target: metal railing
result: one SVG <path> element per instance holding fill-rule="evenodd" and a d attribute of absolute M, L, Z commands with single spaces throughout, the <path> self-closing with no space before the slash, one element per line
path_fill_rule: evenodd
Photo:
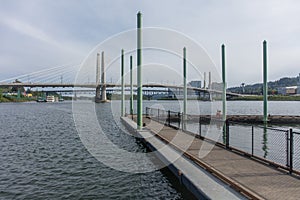
<path fill-rule="evenodd" d="M 275 128 L 262 125 L 242 123 L 226 120 L 225 122 L 219 118 L 214 116 L 182 115 L 184 113 L 146 107 L 146 117 L 150 118 L 167 126 L 187 132 L 192 133 L 201 138 L 209 139 L 222 144 L 227 150 L 233 150 L 246 156 L 254 158 L 268 163 L 273 166 L 282 168 L 286 170 L 290 173 L 295 173 L 299 174 L 300 166 L 300 131 L 298 132 L 291 129 L 287 129 Z M 219 132 L 222 136 L 222 142 L 216 141 L 216 138 L 211 138 L 212 132 Z M 210 127 L 215 126 L 215 129 Z"/>

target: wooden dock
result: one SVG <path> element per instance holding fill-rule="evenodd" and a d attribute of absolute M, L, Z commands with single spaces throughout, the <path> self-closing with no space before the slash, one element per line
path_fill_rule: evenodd
<path fill-rule="evenodd" d="M 228 150 L 220 146 L 212 144 L 211 142 L 195 138 L 190 134 L 162 125 L 162 124 L 147 118 L 143 118 L 146 125 L 145 129 L 150 130 L 158 138 L 162 141 L 170 145 L 175 149 L 182 152 L 184 156 L 204 169 L 245 196 L 250 199 L 300 199 L 300 181 L 299 177 L 289 175 L 287 171 L 275 168 L 263 163 Z M 190 146 L 186 148 L 186 141 L 193 140 Z M 180 140 L 173 140 L 175 136 L 183 139 Z M 203 158 L 203 152 L 208 153 Z"/>

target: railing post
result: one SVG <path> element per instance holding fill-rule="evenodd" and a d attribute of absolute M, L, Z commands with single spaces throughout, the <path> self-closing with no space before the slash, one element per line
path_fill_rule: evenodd
<path fill-rule="evenodd" d="M 149 109 L 150 108 L 146 107 L 146 116 L 148 119 L 149 115 Z"/>
<path fill-rule="evenodd" d="M 293 144 L 294 146 L 293 141 L 293 131 L 294 130 L 290 129 L 290 161 L 289 159 L 290 163 L 290 167 L 289 165 L 290 173 L 291 175 L 293 171 Z"/>
<path fill-rule="evenodd" d="M 169 127 L 171 123 L 171 119 L 169 118 L 171 118 L 170 114 L 170 110 L 168 110 L 168 125 Z"/>
<path fill-rule="evenodd" d="M 181 114 L 182 113 L 178 112 L 178 129 L 180 129 L 181 119 Z"/>
<path fill-rule="evenodd" d="M 183 124 L 184 122 L 184 113 L 182 111 L 181 120 L 181 128 L 183 132 L 184 130 Z"/>
<path fill-rule="evenodd" d="M 229 148 L 229 121 L 227 120 L 226 119 L 225 124 L 226 128 L 225 126 L 226 137 L 226 148 Z"/>
<path fill-rule="evenodd" d="M 202 132 L 201 121 L 201 116 L 199 116 L 199 135 L 202 136 Z"/>
<path fill-rule="evenodd" d="M 290 165 L 290 160 L 289 162 L 290 154 L 290 146 L 289 148 L 290 144 L 290 140 L 289 136 L 290 138 L 289 130 L 287 130 L 285 134 L 286 134 L 286 166 L 289 167 Z"/>
<path fill-rule="evenodd" d="M 254 127 L 252 124 L 252 157 L 254 154 Z"/>

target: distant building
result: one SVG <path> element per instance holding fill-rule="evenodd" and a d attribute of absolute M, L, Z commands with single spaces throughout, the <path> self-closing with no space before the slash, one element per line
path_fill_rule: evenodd
<path fill-rule="evenodd" d="M 213 82 L 211 88 L 211 89 L 221 91 L 223 90 L 223 83 L 221 83 Z"/>
<path fill-rule="evenodd" d="M 187 84 L 190 85 L 191 87 L 200 88 L 201 88 L 201 81 L 191 81 Z M 200 95 L 200 91 L 194 91 L 194 93 L 189 95 L 194 95 L 199 96 Z"/>
<path fill-rule="evenodd" d="M 201 81 L 193 81 L 189 82 L 189 85 L 192 87 L 201 88 Z"/>
<path fill-rule="evenodd" d="M 297 91 L 298 87 L 296 86 L 292 86 L 290 87 L 286 87 L 286 95 L 293 95 L 297 94 Z"/>
<path fill-rule="evenodd" d="M 283 95 L 293 95 L 300 94 L 300 87 L 298 86 L 291 86 L 289 87 L 284 87 L 278 88 L 278 94 Z"/>

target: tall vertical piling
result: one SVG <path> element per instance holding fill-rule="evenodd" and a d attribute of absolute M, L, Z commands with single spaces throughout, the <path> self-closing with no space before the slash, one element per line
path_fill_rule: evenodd
<path fill-rule="evenodd" d="M 268 119 L 268 92 L 267 75 L 267 42 L 265 39 L 263 42 L 263 116 L 264 114 L 263 119 L 264 123 L 267 123 Z"/>
<path fill-rule="evenodd" d="M 124 88 L 125 90 L 124 74 L 124 51 L 122 48 L 121 53 L 121 115 L 122 117 L 125 116 L 125 103 L 124 105 L 125 99 L 125 95 Z"/>
<path fill-rule="evenodd" d="M 137 17 L 137 129 L 141 130 L 143 125 L 143 118 L 142 114 L 143 110 L 142 103 L 143 103 L 142 86 L 142 16 L 141 12 L 138 12 Z"/>
<path fill-rule="evenodd" d="M 227 110 L 226 109 L 226 90 L 227 86 L 226 79 L 226 71 L 225 60 L 226 62 L 225 57 L 225 46 L 223 43 L 221 47 L 222 51 L 222 80 L 223 84 L 222 101 L 222 114 L 223 112 L 222 117 L 223 121 L 227 120 L 226 119 Z"/>
<path fill-rule="evenodd" d="M 225 46 L 223 43 L 221 47 L 221 51 L 222 59 L 221 57 L 222 67 L 222 80 L 223 84 L 222 99 L 222 119 L 224 123 L 223 126 L 223 143 L 226 144 L 226 148 L 228 145 L 228 129 L 226 119 L 226 112 L 227 114 L 226 105 L 226 90 L 227 86 L 226 81 L 226 76 L 225 55 Z"/>
<path fill-rule="evenodd" d="M 187 88 L 186 71 L 186 47 L 184 47 L 183 50 L 183 79 L 184 89 L 183 94 L 184 92 L 183 110 L 183 121 L 182 125 L 183 123 L 182 129 L 185 130 L 186 130 L 187 111 Z"/>
<path fill-rule="evenodd" d="M 133 59 L 132 61 L 133 57 L 131 55 L 130 57 L 130 113 L 132 116 L 134 111 L 133 110 Z"/>

